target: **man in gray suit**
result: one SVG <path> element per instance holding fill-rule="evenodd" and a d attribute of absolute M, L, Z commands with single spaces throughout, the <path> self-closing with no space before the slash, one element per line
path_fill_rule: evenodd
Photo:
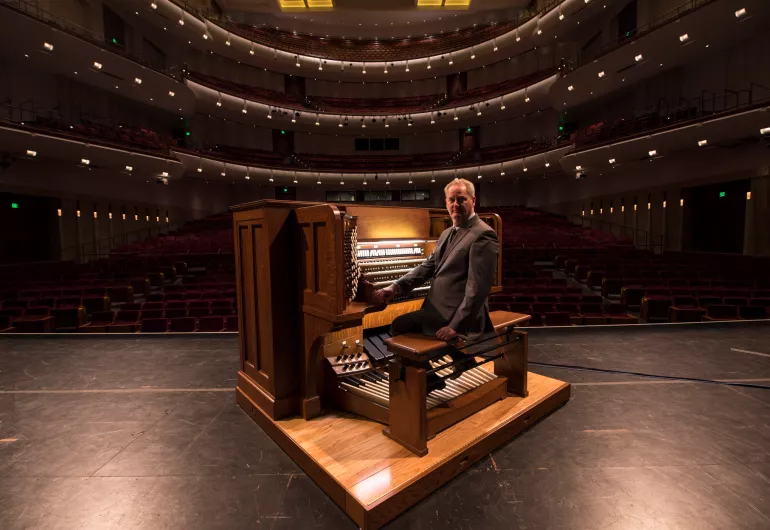
<path fill-rule="evenodd" d="M 430 280 L 431 286 L 421 310 L 397 317 L 392 323 L 391 334 L 396 335 L 411 332 L 420 332 L 427 335 L 434 335 L 441 340 L 450 341 L 459 335 L 472 336 L 493 330 L 489 315 L 487 297 L 495 278 L 499 246 L 496 232 L 475 214 L 475 189 L 473 183 L 464 179 L 455 179 L 445 187 L 446 206 L 454 224 L 442 233 L 432 254 L 421 264 L 391 285 L 374 293 L 375 300 L 380 303 L 388 303 L 396 294 L 406 293 Z"/>

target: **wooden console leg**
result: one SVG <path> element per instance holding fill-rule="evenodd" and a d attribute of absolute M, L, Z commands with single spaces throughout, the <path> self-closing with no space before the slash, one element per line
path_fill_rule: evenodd
<path fill-rule="evenodd" d="M 390 395 L 389 412 L 389 427 L 382 432 L 420 457 L 428 453 L 427 444 L 426 397 L 427 392 L 426 375 L 425 369 L 402 364 L 398 360 L 390 362 L 389 371 L 389 391 Z"/>
<path fill-rule="evenodd" d="M 528 342 L 528 335 L 524 332 L 513 331 L 512 334 L 520 335 L 522 339 L 510 345 L 506 349 L 503 356 L 494 360 L 494 370 L 496 375 L 508 378 L 507 388 L 508 392 L 523 397 L 528 396 L 527 384 Z"/>

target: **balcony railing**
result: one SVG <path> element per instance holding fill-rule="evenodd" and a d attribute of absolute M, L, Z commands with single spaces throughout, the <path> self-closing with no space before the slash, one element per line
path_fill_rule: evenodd
<path fill-rule="evenodd" d="M 664 238 L 661 234 L 657 234 L 644 230 L 620 224 L 594 218 L 585 217 L 575 214 L 571 216 L 572 224 L 603 233 L 608 233 L 620 239 L 626 239 L 631 241 L 635 247 L 647 250 L 655 254 L 661 254 L 664 249 Z"/>
<path fill-rule="evenodd" d="M 108 40 L 104 36 L 82 27 L 39 7 L 38 5 L 22 0 L 0 0 L 0 6 L 4 6 L 65 32 L 96 45 L 108 51 L 115 53 L 141 65 L 178 80 L 181 80 L 181 68 L 176 66 L 170 67 L 149 62 L 129 52 L 124 45 L 114 40 Z"/>

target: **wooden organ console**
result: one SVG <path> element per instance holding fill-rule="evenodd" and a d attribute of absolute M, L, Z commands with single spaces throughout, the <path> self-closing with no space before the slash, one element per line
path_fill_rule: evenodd
<path fill-rule="evenodd" d="M 396 487 L 401 508 L 371 518 L 374 509 L 357 500 L 358 512 L 346 509 L 354 490 L 342 484 L 332 468 L 319 462 L 324 459 L 311 450 L 315 437 L 296 434 L 301 430 L 319 428 L 326 422 L 342 422 L 336 441 L 344 446 L 345 429 L 366 430 L 375 446 L 385 443 L 388 451 L 407 450 L 403 457 L 428 454 L 428 441 L 479 412 L 502 406 L 515 396 L 528 400 L 527 334 L 513 328 L 529 320 L 528 316 L 498 311 L 491 315 L 496 330 L 473 342 L 448 343 L 420 335 L 389 336 L 389 325 L 397 316 L 420 309 L 429 284 L 397 298 L 385 307 L 372 304 L 372 292 L 402 276 L 430 255 L 441 232 L 452 223 L 445 210 L 265 200 L 233 207 L 241 360 L 236 396 L 239 403 L 362 527 L 379 525 L 418 500 L 403 483 Z M 479 216 L 502 237 L 502 222 L 496 214 L 483 213 Z M 569 385 L 558 387 L 559 402 L 542 408 L 541 416 L 568 399 Z M 501 290 L 501 251 L 492 292 Z M 444 382 L 436 388 L 428 388 L 427 377 Z M 478 441 L 462 449 L 468 453 L 482 441 Z M 440 485 L 433 479 L 425 494 Z"/>

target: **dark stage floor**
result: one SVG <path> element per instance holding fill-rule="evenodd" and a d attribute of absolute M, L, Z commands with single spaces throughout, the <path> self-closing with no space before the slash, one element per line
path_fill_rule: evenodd
<path fill-rule="evenodd" d="M 353 522 L 236 406 L 234 392 L 238 355 L 236 337 L 85 339 L 74 338 L 0 339 L 0 528 L 93 529 L 176 528 L 354 528 Z M 571 402 L 489 456 L 390 524 L 389 528 L 652 529 L 770 529 L 770 391 L 534 366 L 532 370 L 574 382 Z M 696 378 L 747 380 L 770 386 L 770 324 L 736 327 L 585 329 L 569 333 L 544 330 L 531 334 L 531 361 Z"/>

